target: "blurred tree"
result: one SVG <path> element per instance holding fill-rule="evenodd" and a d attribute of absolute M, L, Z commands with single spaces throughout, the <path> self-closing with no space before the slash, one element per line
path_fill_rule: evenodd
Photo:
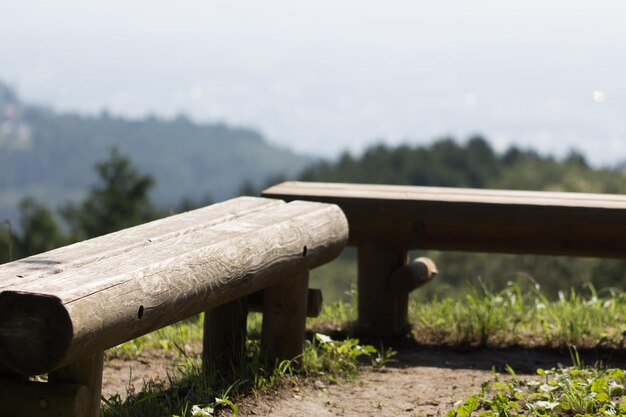
<path fill-rule="evenodd" d="M 177 208 L 169 211 L 167 215 L 172 215 L 176 213 L 180 213 L 185 212 L 207 206 L 215 202 L 210 194 L 207 193 L 204 197 L 199 200 L 194 199 L 187 197 L 183 198 L 178 205 Z"/>
<path fill-rule="evenodd" d="M 1 221 L 0 224 L 0 264 L 11 261 L 16 258 L 15 238 L 12 225 L 8 219 Z"/>
<path fill-rule="evenodd" d="M 154 183 L 152 177 L 140 174 L 127 157 L 121 154 L 117 148 L 113 148 L 108 160 L 96 164 L 95 168 L 99 176 L 99 184 L 93 187 L 86 198 L 79 204 L 70 204 L 61 210 L 62 216 L 69 224 L 73 239 L 77 240 L 94 237 L 146 222 L 161 216 L 150 200 L 148 194 Z"/>
<path fill-rule="evenodd" d="M 14 254 L 14 258 L 28 256 L 47 251 L 62 245 L 65 240 L 62 235 L 58 224 L 49 208 L 31 198 L 25 198 L 20 203 L 21 225 L 21 231 L 20 236 L 17 240 L 17 247 L 18 251 Z"/>

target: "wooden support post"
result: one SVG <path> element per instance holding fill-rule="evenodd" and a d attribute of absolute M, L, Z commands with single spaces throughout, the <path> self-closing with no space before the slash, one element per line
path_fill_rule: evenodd
<path fill-rule="evenodd" d="M 92 417 L 89 413 L 90 402 L 89 391 L 85 386 L 71 384 L 38 382 L 8 379 L 0 379 L 0 415 L 15 417 Z"/>
<path fill-rule="evenodd" d="M 386 337 L 404 335 L 409 330 L 408 319 L 408 293 L 396 293 L 392 291 L 389 282 L 390 276 L 399 268 L 407 264 L 408 260 L 408 251 L 399 249 L 392 249 L 376 245 L 363 245 L 358 247 L 358 330 L 365 335 L 373 337 Z"/>
<path fill-rule="evenodd" d="M 48 374 L 48 384 L 70 384 L 83 385 L 89 390 L 88 407 L 88 412 L 84 417 L 98 417 L 100 407 L 104 351 L 100 352 L 71 364 L 53 371 Z"/>
<path fill-rule="evenodd" d="M 248 305 L 247 297 L 243 297 L 212 309 L 205 312 L 204 325 L 203 352 L 203 364 L 205 369 L 214 369 L 226 374 L 231 372 L 242 363 L 245 357 Z"/>
<path fill-rule="evenodd" d="M 0 363 L 0 378 L 12 379 L 19 380 L 28 380 L 28 376 L 18 374 L 11 370 L 6 367 Z"/>
<path fill-rule="evenodd" d="M 271 363 L 277 360 L 294 359 L 302 353 L 304 342 L 306 319 L 309 272 L 307 270 L 299 273 L 295 276 L 286 279 L 275 285 L 264 290 L 264 303 L 262 329 L 262 356 Z"/>
<path fill-rule="evenodd" d="M 307 310 L 306 315 L 310 318 L 315 318 L 320 316 L 323 306 L 323 295 L 321 289 L 313 289 L 309 288 L 307 296 Z M 258 292 L 251 294 L 248 298 L 249 311 L 254 312 L 263 312 L 263 291 L 258 291 Z"/>

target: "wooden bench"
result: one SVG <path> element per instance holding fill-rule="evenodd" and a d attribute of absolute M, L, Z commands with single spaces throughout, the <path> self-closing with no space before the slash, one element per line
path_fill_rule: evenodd
<path fill-rule="evenodd" d="M 413 249 L 432 249 L 446 251 L 465 251 L 622 258 L 626 258 L 626 196 L 594 194 L 517 191 L 353 184 L 286 182 L 265 190 L 262 196 L 291 200 L 296 199 L 338 204 L 346 214 L 349 224 L 349 245 L 358 247 L 358 303 L 359 325 L 363 331 L 375 336 L 386 336 L 404 332 L 407 327 L 408 290 L 415 288 L 409 281 L 400 292 L 395 284 L 398 276 L 407 276 L 407 251 Z"/>
<path fill-rule="evenodd" d="M 230 354 L 232 359 L 245 348 L 247 296 L 263 291 L 262 352 L 270 360 L 297 357 L 302 351 L 308 291 L 308 271 L 335 258 L 344 248 L 348 234 L 347 222 L 341 210 L 333 205 L 305 202 L 286 202 L 262 198 L 243 197 L 124 230 L 0 266 L 0 377 L 0 415 L 13 417 L 30 416 L 98 416 L 104 350 L 191 316 L 205 311 L 204 359 L 209 362 Z M 46 374 L 48 383 L 28 382 L 26 376 Z"/>

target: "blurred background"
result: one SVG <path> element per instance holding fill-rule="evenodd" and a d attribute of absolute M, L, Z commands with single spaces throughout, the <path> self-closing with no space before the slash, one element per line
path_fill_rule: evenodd
<path fill-rule="evenodd" d="M 268 0 L 263 2 L 165 1 L 104 2 L 0 0 L 0 221 L 0 262 L 240 194 L 255 194 L 266 185 L 284 179 L 623 193 L 626 189 L 626 4 L 619 1 L 421 1 L 337 1 L 295 2 Z M 451 290 L 480 276 L 497 286 L 510 280 L 537 281 L 554 293 L 566 283 L 623 288 L 626 284 L 624 262 L 577 259 L 441 254 L 430 254 L 441 259 L 442 281 L 422 294 Z M 339 264 L 319 279 L 330 285 L 342 281 L 333 298 L 341 297 L 350 280 Z"/>

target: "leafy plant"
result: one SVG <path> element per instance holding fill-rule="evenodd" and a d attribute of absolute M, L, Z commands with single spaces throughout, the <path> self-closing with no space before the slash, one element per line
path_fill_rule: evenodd
<path fill-rule="evenodd" d="M 478 417 L 546 416 L 583 416 L 587 417 L 604 416 L 617 416 L 626 414 L 626 407 L 623 397 L 626 378 L 623 369 L 604 369 L 596 367 L 582 368 L 579 361 L 575 366 L 554 368 L 548 370 L 538 369 L 537 374 L 546 378 L 543 382 L 535 380 L 521 381 L 513 379 L 505 383 L 486 383 L 481 393 L 473 395 L 457 407 L 447 412 L 449 417 L 468 417 L 475 412 Z"/>

